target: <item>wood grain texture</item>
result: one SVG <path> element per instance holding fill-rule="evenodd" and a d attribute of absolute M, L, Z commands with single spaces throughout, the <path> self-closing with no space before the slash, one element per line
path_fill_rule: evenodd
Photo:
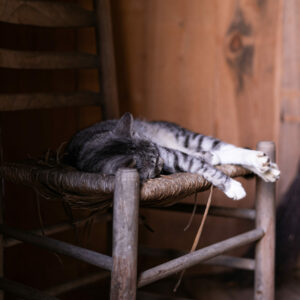
<path fill-rule="evenodd" d="M 21 69 L 68 69 L 95 68 L 99 66 L 98 56 L 94 55 L 85 53 L 60 53 L 42 52 L 20 51 L 4 49 L 0 49 L 0 67 L 4 68 Z"/>
<path fill-rule="evenodd" d="M 0 111 L 11 111 L 31 109 L 42 109 L 58 107 L 79 106 L 95 105 L 99 105 L 100 101 L 100 94 L 92 92 L 75 92 L 71 93 L 38 93 L 16 94 L 0 94 Z"/>
<path fill-rule="evenodd" d="M 281 121 L 279 131 L 280 144 L 279 149 L 279 165 L 282 171 L 279 186 L 279 194 L 282 195 L 287 189 L 296 175 L 300 160 L 300 128 L 299 124 L 296 120 L 300 118 L 300 59 L 299 55 L 300 47 L 300 39 L 298 30 L 300 25 L 299 15 L 300 9 L 300 5 L 299 1 L 283 1 L 283 13 L 282 36 L 280 36 L 280 42 L 282 46 L 282 56 L 280 68 L 282 69 L 281 76 L 279 84 L 281 88 L 280 91 L 280 107 Z"/>
<path fill-rule="evenodd" d="M 276 1 L 265 1 L 259 2 L 246 0 L 240 1 L 184 1 L 180 0 L 152 1 L 142 1 L 130 0 L 114 3 L 115 14 L 121 17 L 116 22 L 116 30 L 120 38 L 117 42 L 118 53 L 124 57 L 119 66 L 122 73 L 120 95 L 126 105 L 124 109 L 130 109 L 135 115 L 152 119 L 163 119 L 177 122 L 190 129 L 213 135 L 241 146 L 255 147 L 257 140 L 272 140 L 274 136 L 273 127 L 275 120 L 273 107 L 274 95 L 274 66 L 278 7 Z M 266 122 L 271 125 L 265 127 Z"/>
<path fill-rule="evenodd" d="M 152 119 L 173 121 L 192 130 L 217 137 L 240 146 L 254 148 L 259 140 L 277 140 L 275 124 L 279 122 L 279 115 L 274 106 L 277 100 L 275 86 L 277 78 L 276 62 L 278 54 L 277 43 L 279 17 L 279 2 L 270 0 L 261 1 L 245 0 L 228 0 L 224 1 L 214 0 L 163 0 L 142 1 L 136 0 L 121 0 L 112 2 L 115 19 L 116 44 L 121 112 L 130 111 L 137 117 Z M 153 218 L 149 216 L 149 222 L 160 224 L 160 233 L 169 237 L 161 240 L 162 247 L 183 247 L 181 243 L 177 242 L 178 234 L 186 224 L 183 218 L 177 218 L 175 223 L 173 214 L 166 217 L 157 213 Z M 235 220 L 229 220 L 225 223 L 221 220 L 208 220 L 207 227 L 212 234 L 204 236 L 202 245 L 213 243 L 230 234 L 238 232 L 245 225 Z M 247 198 L 238 203 L 232 203 L 216 191 L 214 195 L 214 204 L 248 207 L 253 205 L 254 193 L 253 182 L 243 182 L 247 192 Z M 146 231 L 142 238 L 154 244 L 156 240 Z M 201 193 L 198 200 L 203 201 L 207 195 Z M 184 233 L 192 239 L 192 234 Z"/>
<path fill-rule="evenodd" d="M 51 1 L 34 1 L 29 0 L 25 1 L 19 0 L 0 0 L 0 21 L 17 24 L 41 26 L 44 27 L 83 27 L 95 25 L 96 20 L 95 15 L 92 11 L 85 10 L 75 4 Z"/>
<path fill-rule="evenodd" d="M 137 271 L 137 260 L 139 205 L 139 177 L 138 172 L 134 169 L 119 169 L 116 175 L 113 208 L 113 248 L 112 255 L 113 263 L 111 277 L 111 287 L 110 300 L 130 300 L 135 299 L 136 293 Z"/>
<path fill-rule="evenodd" d="M 97 28 L 96 32 L 97 36 L 97 50 L 99 57 L 99 80 L 100 92 L 102 96 L 102 114 L 104 119 L 111 119 L 119 117 L 119 106 L 118 89 L 116 71 L 115 58 L 114 41 L 112 23 L 111 13 L 110 0 L 96 0 L 95 3 L 95 9 L 97 17 Z"/>
<path fill-rule="evenodd" d="M 276 222 L 275 203 L 275 183 L 268 183 L 257 177 L 256 196 L 256 228 L 261 228 L 266 234 L 257 242 L 255 252 L 255 281 L 254 300 L 275 300 L 275 226 Z M 274 161 L 275 159 L 275 146 L 273 142 L 263 142 L 258 143 L 257 150 L 264 152 Z"/>

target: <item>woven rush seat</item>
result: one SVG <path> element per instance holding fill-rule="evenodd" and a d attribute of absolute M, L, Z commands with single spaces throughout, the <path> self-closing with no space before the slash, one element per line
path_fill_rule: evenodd
<path fill-rule="evenodd" d="M 33 188 L 40 194 L 47 199 L 59 200 L 67 202 L 73 208 L 95 210 L 104 210 L 112 206 L 112 202 L 114 189 L 115 176 L 102 174 L 81 172 L 71 167 L 60 164 L 48 164 L 34 160 L 29 160 L 19 163 L 3 163 L 0 168 L 0 173 L 3 178 L 13 183 L 26 185 Z M 141 185 L 140 205 L 144 207 L 151 207 L 168 206 L 177 202 L 182 198 L 197 192 L 206 190 L 212 185 L 200 175 L 188 173 L 178 173 L 169 175 L 162 175 L 157 178 L 148 180 Z M 251 174 L 251 172 L 239 166 L 229 165 L 221 165 L 216 167 L 231 177 L 243 176 Z"/>

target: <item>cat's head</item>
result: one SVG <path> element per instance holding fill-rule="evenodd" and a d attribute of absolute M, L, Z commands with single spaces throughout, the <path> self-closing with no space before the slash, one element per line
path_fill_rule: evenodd
<path fill-rule="evenodd" d="M 98 152 L 99 158 L 101 157 L 101 172 L 109 174 L 115 174 L 119 168 L 124 168 L 128 167 L 135 168 L 138 170 L 141 180 L 145 180 L 156 176 L 162 171 L 163 162 L 159 155 L 159 153 L 156 145 L 150 141 L 137 137 L 134 132 L 133 124 L 134 120 L 130 113 L 125 113 L 118 121 L 115 127 L 110 131 L 101 148 Z"/>

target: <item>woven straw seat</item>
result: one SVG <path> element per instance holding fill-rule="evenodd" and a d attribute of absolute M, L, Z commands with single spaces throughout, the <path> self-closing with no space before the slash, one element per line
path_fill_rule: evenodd
<path fill-rule="evenodd" d="M 38 162 L 34 160 L 30 160 L 20 163 L 4 163 L 0 168 L 1 175 L 7 180 L 14 183 L 21 184 L 32 187 L 44 197 L 48 199 L 60 199 L 66 202 L 73 208 L 80 208 L 94 210 L 103 210 L 111 206 L 113 196 L 115 176 L 111 175 L 81 172 L 73 168 L 59 164 L 47 164 L 43 162 Z M 183 197 L 208 189 L 211 185 L 201 176 L 196 174 L 186 173 L 176 173 L 178 174 L 164 175 L 157 178 L 146 181 L 141 187 L 140 204 L 145 207 L 158 206 L 166 206 L 171 205 L 179 201 Z M 223 165 L 217 167 L 231 177 L 244 176 L 251 172 L 239 166 L 227 165 Z"/>

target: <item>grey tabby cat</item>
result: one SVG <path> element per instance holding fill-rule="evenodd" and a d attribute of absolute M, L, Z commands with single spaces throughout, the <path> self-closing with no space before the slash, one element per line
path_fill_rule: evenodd
<path fill-rule="evenodd" d="M 219 164 L 238 164 L 252 171 L 267 182 L 274 182 L 279 178 L 280 172 L 277 166 L 262 152 L 240 148 L 223 142 L 217 139 L 192 132 L 173 123 L 161 121 L 148 122 L 134 119 L 130 113 L 126 113 L 120 120 L 110 120 L 98 123 L 77 133 L 71 140 L 67 147 L 65 162 L 82 171 L 115 174 L 118 169 L 124 167 L 136 167 L 142 181 L 158 176 L 162 172 L 168 173 L 183 172 L 189 172 L 199 174 L 225 193 L 230 198 L 237 200 L 243 198 L 246 194 L 241 184 L 214 167 Z"/>

